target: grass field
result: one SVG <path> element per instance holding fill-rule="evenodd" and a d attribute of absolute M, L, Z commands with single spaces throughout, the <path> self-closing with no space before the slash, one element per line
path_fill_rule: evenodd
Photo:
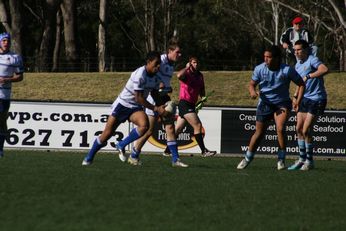
<path fill-rule="evenodd" d="M 218 230 L 344 230 L 346 226 L 344 215 L 346 204 L 346 163 L 342 161 L 328 161 L 316 160 L 316 169 L 308 172 L 277 171 L 275 159 L 256 158 L 246 170 L 236 170 L 235 166 L 241 158 L 213 157 L 215 158 L 183 157 L 185 162 L 190 164 L 190 168 L 184 169 L 171 168 L 169 159 L 156 155 L 142 155 L 143 166 L 135 167 L 120 162 L 116 156 L 108 153 L 100 153 L 92 166 L 80 166 L 84 153 L 72 152 L 13 151 L 6 151 L 6 156 L 0 160 L 0 230 L 4 231 L 45 230 Z"/>
<path fill-rule="evenodd" d="M 98 102 L 105 102 L 112 103 L 124 86 L 131 73 L 111 73 L 26 73 L 24 81 L 14 84 L 12 88 L 13 95 L 13 99 L 22 100 L 63 101 Z M 214 90 L 215 94 L 208 99 L 207 106 L 256 106 L 257 100 L 250 99 L 247 88 L 251 77 L 252 71 L 214 71 L 204 72 L 205 81 L 207 92 Z M 346 86 L 346 72 L 341 73 L 330 73 L 325 78 L 325 83 L 328 94 L 328 100 L 327 109 L 346 109 L 346 92 L 343 87 Z M 173 87 L 172 99 L 178 100 L 179 84 L 177 78 L 173 77 L 172 85 Z M 290 84 L 293 92 L 294 84 Z"/>

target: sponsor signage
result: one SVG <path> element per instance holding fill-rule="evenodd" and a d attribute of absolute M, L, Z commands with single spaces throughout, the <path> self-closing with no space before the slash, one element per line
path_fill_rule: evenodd
<path fill-rule="evenodd" d="M 312 128 L 313 141 L 315 154 L 321 156 L 346 156 L 346 111 L 326 111 L 323 115 L 318 117 Z M 233 154 L 245 153 L 250 139 L 255 130 L 256 116 L 256 108 L 230 108 L 222 110 L 222 139 L 221 152 Z M 277 138 L 275 124 L 272 122 L 267 131 L 256 153 L 261 154 L 276 154 L 278 150 Z M 288 138 L 287 149 L 288 154 L 298 154 L 299 152 L 297 145 L 296 124 L 296 114 L 292 112 L 286 125 L 287 137 Z"/>
<path fill-rule="evenodd" d="M 220 154 L 221 130 L 221 110 L 215 110 L 211 108 L 204 108 L 204 110 L 199 111 L 199 116 L 201 120 L 203 128 L 204 140 L 205 146 L 210 150 L 215 150 Z M 183 128 L 182 132 L 178 135 L 177 139 L 178 147 L 180 153 L 202 153 L 194 137 L 193 129 L 189 124 Z M 155 125 L 152 137 L 150 137 L 148 141 L 142 150 L 148 152 L 162 152 L 166 147 L 166 142 L 167 136 L 163 125 L 160 121 L 159 123 Z"/>
<path fill-rule="evenodd" d="M 103 130 L 111 109 L 109 104 L 30 102 L 12 101 L 8 121 L 9 134 L 4 147 L 12 148 L 57 149 L 74 149 L 89 150 L 94 140 Z M 204 140 L 206 148 L 225 154 L 242 154 L 247 150 L 250 137 L 254 133 L 256 120 L 255 108 L 217 108 L 205 107 L 198 113 L 204 127 Z M 320 116 L 312 127 L 313 141 L 315 153 L 320 156 L 336 156 L 340 157 L 346 155 L 346 111 L 326 111 L 324 115 Z M 186 126 L 177 138 L 180 153 L 201 153 L 200 149 L 194 138 L 192 127 Z M 141 150 L 145 152 L 162 152 L 166 145 L 166 133 L 162 124 L 158 123 L 154 129 L 154 134 Z M 256 153 L 261 154 L 276 155 L 278 148 L 275 124 L 271 123 Z M 286 126 L 288 139 L 287 150 L 289 154 L 297 155 L 298 151 L 297 144 L 297 137 L 295 128 L 296 118 L 295 113 L 292 113 Z M 112 138 L 108 141 L 107 146 L 102 150 L 114 151 L 115 143 L 127 136 L 133 127 L 132 123 L 127 122 L 120 125 Z M 131 150 L 131 144 L 126 150 Z"/>
<path fill-rule="evenodd" d="M 96 136 L 100 135 L 105 125 L 110 110 L 110 105 L 98 104 L 53 103 L 31 102 L 24 102 L 12 101 L 10 109 L 8 123 L 8 127 L 9 135 L 6 141 L 5 147 L 49 149 L 89 149 L 93 142 Z M 128 135 L 130 124 L 127 122 L 120 125 L 113 137 L 102 150 L 113 150 L 117 141 Z"/>

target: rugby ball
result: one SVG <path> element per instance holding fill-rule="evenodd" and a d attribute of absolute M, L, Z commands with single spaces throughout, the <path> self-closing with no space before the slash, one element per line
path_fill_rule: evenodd
<path fill-rule="evenodd" d="M 170 113 L 176 112 L 175 111 L 176 105 L 174 101 L 167 101 L 165 104 L 165 111 L 166 111 Z"/>

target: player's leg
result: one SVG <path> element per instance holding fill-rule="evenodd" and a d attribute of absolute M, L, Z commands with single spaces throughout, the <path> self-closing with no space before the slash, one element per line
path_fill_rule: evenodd
<path fill-rule="evenodd" d="M 288 166 L 288 170 L 296 170 L 300 169 L 303 165 L 306 159 L 306 150 L 304 137 L 303 132 L 304 123 L 306 118 L 307 113 L 305 112 L 298 112 L 297 114 L 297 118 L 296 129 L 298 140 L 297 140 L 299 151 L 299 159 L 295 161 L 295 163 L 289 167 Z"/>
<path fill-rule="evenodd" d="M 184 115 L 184 117 L 189 124 L 193 127 L 195 139 L 199 146 L 201 150 L 202 157 L 206 157 L 215 155 L 216 153 L 216 151 L 209 151 L 205 146 L 202 131 L 202 124 L 199 117 L 198 117 L 197 113 L 193 112 L 192 113 L 188 113 Z"/>
<path fill-rule="evenodd" d="M 147 114 L 148 118 L 149 127 L 148 129 L 140 138 L 135 141 L 134 146 L 132 150 L 131 156 L 133 153 L 133 156 L 139 156 L 141 152 L 142 148 L 148 139 L 149 139 L 153 132 L 154 126 L 157 121 L 157 117 L 156 116 L 148 115 Z"/>
<path fill-rule="evenodd" d="M 130 133 L 128 137 L 127 137 L 123 140 L 121 145 L 125 145 L 125 146 L 133 142 L 143 136 L 148 131 L 149 127 L 149 121 L 147 116 L 144 111 L 137 111 L 130 116 L 129 120 L 137 126 L 130 132 Z M 141 165 L 141 163 L 139 160 L 139 156 L 140 152 L 138 152 L 133 147 L 133 149 L 129 158 L 128 157 L 128 162 L 133 165 Z"/>
<path fill-rule="evenodd" d="M 258 119 L 261 117 L 257 116 L 256 127 L 255 133 L 251 136 L 248 149 L 243 160 L 237 165 L 237 169 L 245 169 L 253 159 L 256 151 L 260 143 L 264 136 L 266 130 L 268 126 L 268 122 L 267 121 L 263 119 Z"/>
<path fill-rule="evenodd" d="M 310 113 L 306 113 L 306 119 L 305 119 L 303 127 L 302 132 L 304 138 L 306 151 L 306 160 L 304 164 L 301 169 L 302 170 L 308 170 L 312 169 L 314 165 L 313 162 L 313 148 L 311 131 L 311 127 L 314 122 L 316 118 L 316 116 Z"/>
<path fill-rule="evenodd" d="M 103 131 L 100 136 L 95 139 L 93 144 L 91 148 L 88 153 L 84 159 L 82 163 L 82 165 L 90 165 L 92 162 L 96 154 L 101 148 L 105 146 L 107 141 L 114 133 L 114 132 L 119 125 L 120 123 L 116 117 L 112 115 L 109 115 L 108 118 L 107 122 Z"/>
<path fill-rule="evenodd" d="M 1 159 L 4 155 L 4 151 L 3 149 L 7 134 L 7 125 L 8 113 L 10 105 L 10 101 L 8 100 L 0 100 L 0 157 Z"/>
<path fill-rule="evenodd" d="M 286 147 L 287 142 L 286 129 L 286 121 L 288 120 L 289 114 L 289 110 L 286 108 L 281 108 L 275 112 L 274 115 L 274 119 L 276 127 L 276 133 L 277 131 L 279 149 L 278 152 L 278 161 L 277 166 L 278 170 L 281 170 L 285 168 Z"/>
<path fill-rule="evenodd" d="M 172 155 L 172 166 L 175 167 L 188 167 L 188 165 L 182 162 L 179 157 L 177 141 L 176 140 L 175 128 L 174 123 L 174 115 L 172 115 L 167 117 L 163 120 L 165 127 L 165 129 L 167 137 L 167 145 Z"/>
<path fill-rule="evenodd" d="M 178 136 L 186 125 L 186 120 L 183 118 L 179 116 L 178 116 L 175 127 L 175 133 L 177 138 Z M 171 153 L 169 149 L 167 145 L 163 153 L 163 156 L 170 156 L 171 154 Z"/>
<path fill-rule="evenodd" d="M 257 105 L 256 116 L 256 122 L 255 133 L 251 136 L 249 144 L 248 149 L 245 154 L 245 156 L 237 166 L 237 169 L 245 169 L 253 159 L 256 151 L 259 145 L 259 144 L 263 138 L 266 130 L 268 126 L 268 122 L 272 119 L 275 111 L 271 106 L 262 101 Z"/>

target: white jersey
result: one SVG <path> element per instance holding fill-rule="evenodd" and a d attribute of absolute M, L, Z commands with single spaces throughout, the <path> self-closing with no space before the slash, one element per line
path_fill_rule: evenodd
<path fill-rule="evenodd" d="M 16 73 L 22 73 L 24 72 L 24 68 L 21 56 L 13 52 L 8 52 L 4 54 L 0 54 L 0 77 L 6 78 L 10 78 Z M 0 84 L 0 99 L 10 99 L 11 97 L 11 89 L 12 85 L 11 82 L 6 82 L 8 83 Z"/>
<path fill-rule="evenodd" d="M 169 62 L 167 54 L 162 54 L 161 57 L 161 62 L 159 70 L 157 74 L 156 75 L 163 84 L 164 84 L 165 88 L 171 88 L 171 79 L 173 75 L 174 71 L 174 66 Z M 155 104 L 155 102 L 151 95 L 149 95 L 147 99 L 149 103 Z"/>
<path fill-rule="evenodd" d="M 150 77 L 146 71 L 145 66 L 142 66 L 134 71 L 131 75 L 124 88 L 113 104 L 113 106 L 119 103 L 126 107 L 131 108 L 142 107 L 142 105 L 139 105 L 135 100 L 135 91 L 143 91 L 143 94 L 144 98 L 148 98 L 147 97 L 152 90 L 157 89 L 158 91 L 160 82 L 156 75 Z"/>

